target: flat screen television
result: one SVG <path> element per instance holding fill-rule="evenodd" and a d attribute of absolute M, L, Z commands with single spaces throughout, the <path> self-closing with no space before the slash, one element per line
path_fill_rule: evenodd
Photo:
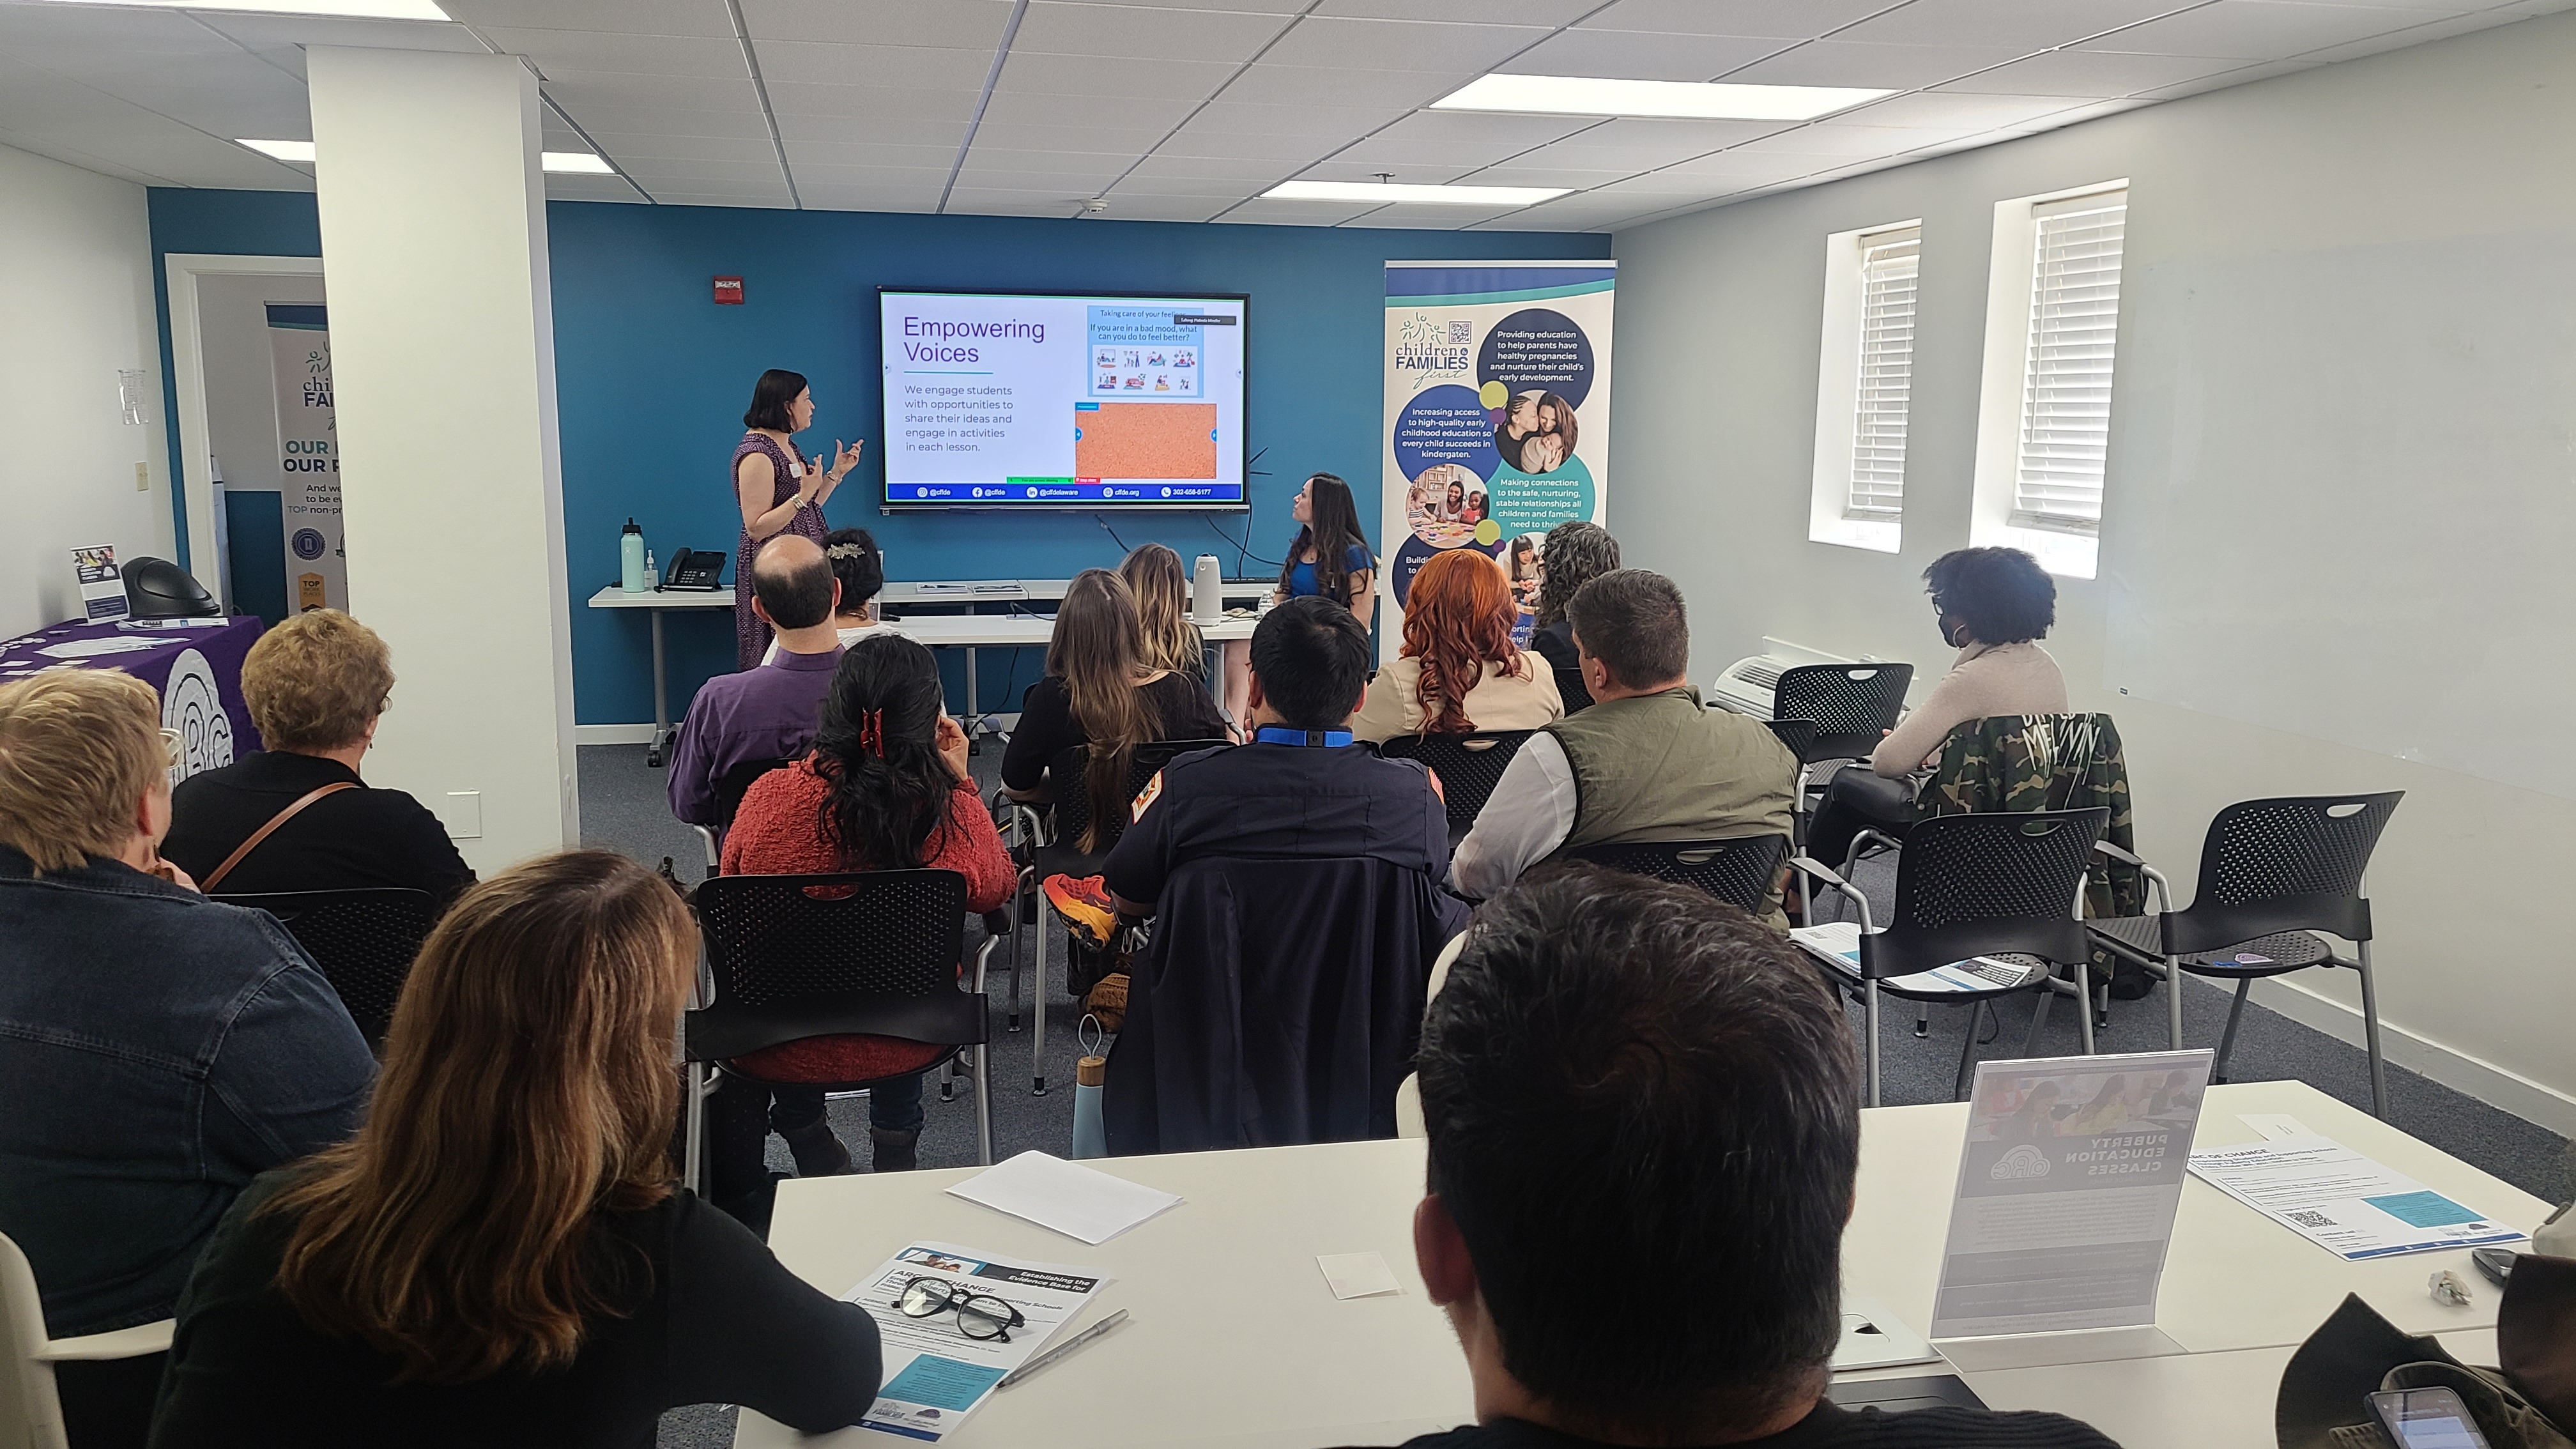
<path fill-rule="evenodd" d="M 884 506 L 893 510 L 970 509 L 1021 511 L 1081 509 L 1247 510 L 1244 410 L 1248 297 L 1241 294 L 1112 294 L 936 291 L 879 288 L 883 407 Z"/>

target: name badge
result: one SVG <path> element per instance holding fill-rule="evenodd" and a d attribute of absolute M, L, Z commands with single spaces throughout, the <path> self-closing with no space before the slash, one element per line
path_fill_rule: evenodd
<path fill-rule="evenodd" d="M 801 462 L 790 460 L 788 467 L 790 478 L 801 479 L 804 475 L 804 467 Z"/>

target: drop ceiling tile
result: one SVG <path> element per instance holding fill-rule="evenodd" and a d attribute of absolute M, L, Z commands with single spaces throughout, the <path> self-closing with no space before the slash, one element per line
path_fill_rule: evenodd
<path fill-rule="evenodd" d="M 1354 105 L 1252 102 L 1236 98 L 1231 87 L 1225 95 L 1199 108 L 1189 119 L 1188 129 L 1194 133 L 1217 132 L 1266 136 L 1310 136 L 1346 139 L 1365 135 L 1409 115 L 1416 107 L 1408 102 L 1380 100 Z"/>
<path fill-rule="evenodd" d="M 1556 140 L 1600 124 L 1600 118 L 1447 111 L 1420 111 L 1398 120 L 1377 133 L 1376 139 L 1397 146 L 1461 146 L 1475 151 L 1508 154 Z"/>
<path fill-rule="evenodd" d="M 2179 84 L 2141 93 L 2145 101 L 2171 100 L 2316 68 L 2320 62 L 2304 59 L 2251 64 Z"/>
<path fill-rule="evenodd" d="M 1706 186 L 1711 179 L 1764 183 L 1798 177 L 1833 165 L 1835 158 L 1808 155 L 1752 152 L 1738 149 L 1686 161 L 1604 189 L 1614 193 L 1630 190 L 1679 190 Z"/>
<path fill-rule="evenodd" d="M 759 114 L 759 95 L 746 74 L 736 78 L 645 77 L 623 73 L 569 72 L 550 73 L 542 89 L 579 120 L 585 107 L 639 108 L 705 111 L 738 111 Z M 581 120 L 586 129 L 593 125 L 588 119 Z"/>
<path fill-rule="evenodd" d="M 290 46 L 334 45 L 481 54 L 486 48 L 463 25 L 435 22 L 190 11 L 189 16 L 245 46 Z"/>
<path fill-rule="evenodd" d="M 1346 225 L 1368 228 L 1453 231 L 1479 222 L 1491 220 L 1526 209 L 1521 207 L 1475 208 L 1458 206 L 1397 204 L 1384 207 L 1355 219 Z"/>
<path fill-rule="evenodd" d="M 1196 110 L 1198 103 L 1190 100 L 1143 97 L 1102 97 L 1005 90 L 994 93 L 985 112 L 985 120 L 1011 123 L 1156 128 L 1168 133 Z"/>
<path fill-rule="evenodd" d="M 1326 17 L 1493 23 L 1552 26 L 1570 23 L 1598 5 L 1599 0 L 1321 0 L 1314 13 Z"/>
<path fill-rule="evenodd" d="M 1120 181 L 1106 193 L 1113 199 L 1129 195 L 1152 197 L 1206 197 L 1239 200 L 1267 190 L 1283 177 L 1274 177 L 1256 182 L 1240 182 L 1214 178 L 1134 174 Z"/>
<path fill-rule="evenodd" d="M 590 31 L 558 31 L 495 27 L 483 33 L 507 52 L 529 56 L 550 77 L 559 72 L 602 72 L 671 77 L 715 78 L 747 75 L 740 46 L 732 37 L 666 36 Z"/>
<path fill-rule="evenodd" d="M 1099 154 L 1144 155 L 1171 134 L 1168 127 L 1096 125 L 1069 118 L 1047 123 L 1000 122 L 988 115 L 976 133 L 977 144 L 1016 149 L 1077 151 Z"/>
<path fill-rule="evenodd" d="M 1893 0 L 1619 0 L 1607 10 L 1584 20 L 1583 28 L 1593 28 L 1796 39 L 1815 38 L 1889 8 Z"/>
<path fill-rule="evenodd" d="M 806 84 L 869 87 L 883 86 L 898 78 L 903 89 L 963 89 L 980 91 L 991 67 L 990 49 L 906 47 L 815 42 L 766 41 L 755 46 L 764 81 L 770 84 Z"/>
<path fill-rule="evenodd" d="M 1441 185 L 1458 180 L 1471 166 L 1421 166 L 1397 168 L 1379 162 L 1348 159 L 1347 155 L 1320 161 L 1296 173 L 1296 179 L 1318 181 L 1378 182 L 1382 172 L 1390 174 L 1395 181 L 1411 184 Z"/>
<path fill-rule="evenodd" d="M 987 49 L 997 47 L 1012 9 L 1011 0 L 739 0 L 746 27 L 755 42 L 776 39 Z"/>
<path fill-rule="evenodd" d="M 1137 163 L 1140 158 L 1135 154 L 1093 153 L 987 146 L 980 132 L 968 158 L 968 166 L 1028 172 L 1091 176 L 1103 175 L 1116 176 Z"/>
<path fill-rule="evenodd" d="M 2218 0 L 2215 4 L 2130 28 L 2084 45 L 2083 50 L 2274 60 L 2451 17 L 2464 7 L 2401 9 L 2288 0 Z"/>
<path fill-rule="evenodd" d="M 783 119 L 789 115 L 844 118 L 916 118 L 959 123 L 972 120 L 980 91 L 969 89 L 898 89 L 886 86 L 833 86 L 792 83 L 767 86 L 773 112 Z"/>
<path fill-rule="evenodd" d="M 1365 165 L 1370 171 L 1393 171 L 1401 181 L 1418 179 L 1414 172 L 1443 171 L 1453 173 L 1505 164 L 1521 164 L 1521 159 L 1538 148 L 1524 145 L 1409 142 L 1389 143 L 1382 138 L 1371 138 L 1333 152 L 1331 160 Z"/>
<path fill-rule="evenodd" d="M 544 177 L 544 192 L 548 200 L 567 200 L 644 203 L 646 197 L 634 187 L 616 176 L 549 174 Z"/>
<path fill-rule="evenodd" d="M 1307 105 L 1354 108 L 1389 107 L 1397 114 L 1415 109 L 1448 94 L 1472 77 L 1468 74 L 1273 64 L 1265 61 L 1246 67 L 1221 94 L 1222 101 L 1288 107 Z"/>
<path fill-rule="evenodd" d="M 655 201 L 664 205 L 708 207 L 732 209 L 793 209 L 794 204 L 783 187 L 775 193 L 758 196 L 742 196 L 723 194 L 655 193 Z"/>
<path fill-rule="evenodd" d="M 592 137 L 605 154 L 619 161 L 652 159 L 749 163 L 766 161 L 774 164 L 775 152 L 768 137 L 718 137 L 657 135 L 649 133 L 593 132 Z M 588 149 L 576 135 L 549 133 L 546 141 L 550 149 Z"/>
<path fill-rule="evenodd" d="M 1727 75 L 1728 82 L 1903 89 L 1928 86 L 1968 75 L 2028 54 L 2028 48 L 1865 44 L 1828 40 L 1797 47 Z"/>
<path fill-rule="evenodd" d="M 954 164 L 963 129 L 959 127 L 960 135 L 944 144 L 904 144 L 875 141 L 853 142 L 824 142 L 784 139 L 789 164 L 802 171 L 814 167 L 852 166 L 876 169 L 931 168 L 944 172 Z"/>
<path fill-rule="evenodd" d="M 179 11 L 162 9 L 126 9 L 78 5 L 0 4 L 0 56 L 47 68 L 113 52 L 157 53 L 175 58 L 219 53 L 234 48 L 221 36 L 210 34 Z"/>
<path fill-rule="evenodd" d="M 1000 79 L 999 91 L 1061 95 L 1198 101 L 1208 98 L 1236 72 L 1235 62 L 1161 61 L 1036 54 L 1013 48 Z"/>
<path fill-rule="evenodd" d="M 774 154 L 746 162 L 619 157 L 619 164 L 647 190 L 658 192 L 665 189 L 699 192 L 722 189 L 760 190 L 778 182 L 779 168 Z"/>
<path fill-rule="evenodd" d="M 1416 70 L 1449 74 L 1478 75 L 1548 36 L 1542 27 L 1307 17 L 1261 55 L 1263 63 L 1287 66 L 1352 67 L 1382 70 Z"/>
<path fill-rule="evenodd" d="M 2196 0 L 1912 0 L 1835 34 L 1837 41 L 1930 45 L 1990 46 L 2016 49 L 2023 53 L 2064 45 L 2181 9 Z"/>
<path fill-rule="evenodd" d="M 1264 136 L 1240 133 L 1207 131 L 1187 125 L 1152 153 L 1159 158 L 1204 160 L 1221 164 L 1255 163 L 1274 169 L 1291 169 L 1338 149 L 1339 143 L 1333 139 L 1296 135 Z"/>
<path fill-rule="evenodd" d="M 1785 128 L 1782 122 L 1619 119 L 1517 157 L 1517 164 L 1595 169 L 1625 168 L 1632 171 L 1661 167 L 1740 144 Z"/>
<path fill-rule="evenodd" d="M 1124 168 L 1113 165 L 1086 172 L 1076 171 L 1032 170 L 978 165 L 970 153 L 968 165 L 958 174 L 959 185 L 990 189 L 1043 191 L 1051 195 L 1079 199 L 1095 195 L 1109 187 Z"/>
<path fill-rule="evenodd" d="M 1638 173 L 1628 170 L 1604 170 L 1543 167 L 1512 164 L 1487 168 L 1469 173 L 1459 179 L 1474 185 L 1561 187 L 1580 192 L 1615 183 Z"/>
<path fill-rule="evenodd" d="M 1150 7 L 1131 4 L 1068 3 L 1064 0 L 1035 0 L 1014 37 L 1013 53 L 1091 56 L 1119 59 L 1243 63 L 1288 26 L 1291 17 L 1273 14 Z"/>
<path fill-rule="evenodd" d="M 933 197 L 947 182 L 950 172 L 949 165 L 819 165 L 798 163 L 790 167 L 801 193 L 808 188 L 917 190 L 927 187 Z"/>
<path fill-rule="evenodd" d="M 1068 217 L 1088 199 L 1067 191 L 1030 187 L 969 185 L 962 177 L 959 184 L 948 193 L 947 212 L 988 215 L 1038 215 Z"/>
<path fill-rule="evenodd" d="M 1337 203 L 1262 200 L 1255 198 L 1210 219 L 1218 223 L 1293 226 L 1333 226 L 1356 217 L 1373 208 Z"/>
<path fill-rule="evenodd" d="M 1499 67 L 1504 73 L 1682 81 L 1706 81 L 1779 52 L 1788 42 L 1775 38 L 1716 36 L 1577 28 L 1554 35 Z"/>
<path fill-rule="evenodd" d="M 437 0 L 443 10 L 456 19 L 474 25 L 560 30 L 619 31 L 680 36 L 733 37 L 732 23 L 724 0 Z"/>
<path fill-rule="evenodd" d="M 808 210 L 903 213 L 928 213 L 936 208 L 940 195 L 938 187 L 927 191 L 868 188 L 842 188 L 820 187 L 808 190 L 800 186 L 799 194 Z"/>
<path fill-rule="evenodd" d="M 2302 53 L 2296 59 L 2304 62 L 2333 63 L 2388 51 L 2513 22 L 2521 17 L 2488 11 L 2455 16 L 2364 39 Z"/>
<path fill-rule="evenodd" d="M 2175 85 L 2198 78 L 2241 68 L 2247 63 L 2239 59 L 2061 50 L 2025 59 L 1941 87 L 1946 91 L 2049 94 L 2098 99 L 2117 97 Z"/>
<path fill-rule="evenodd" d="M 1871 125 L 1955 127 L 1965 129 L 2020 125 L 2067 110 L 2078 103 L 2064 96 L 1928 92 L 1894 97 L 1838 114 L 1838 123 Z"/>
<path fill-rule="evenodd" d="M 864 119 L 788 114 L 778 116 L 779 133 L 793 158 L 803 146 L 812 145 L 828 150 L 842 146 L 931 146 L 952 155 L 965 138 L 966 120 L 915 116 Z M 836 160 L 837 156 L 823 155 L 819 159 Z"/>
<path fill-rule="evenodd" d="M 1820 123 L 1798 127 L 1748 143 L 1728 154 L 1743 155 L 1764 154 L 1854 159 L 1892 156 L 1961 138 L 1963 131 L 1956 128 L 1896 127 Z"/>
<path fill-rule="evenodd" d="M 1176 196 L 1153 197 L 1121 193 L 1112 196 L 1109 209 L 1095 218 L 1102 220 L 1146 221 L 1194 223 L 1206 221 L 1227 204 L 1224 199 Z"/>
<path fill-rule="evenodd" d="M 749 109 L 707 110 L 638 104 L 630 98 L 594 101 L 564 97 L 549 86 L 546 93 L 574 119 L 590 131 L 681 136 L 768 137 L 768 124 L 755 105 Z"/>
<path fill-rule="evenodd" d="M 1294 164 L 1253 159 L 1210 158 L 1157 153 L 1139 160 L 1122 187 L 1137 179 L 1201 179 L 1244 187 L 1265 188 L 1286 176 L 1306 174 Z"/>

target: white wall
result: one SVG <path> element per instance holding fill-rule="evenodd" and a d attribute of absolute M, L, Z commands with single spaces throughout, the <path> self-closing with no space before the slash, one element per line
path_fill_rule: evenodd
<path fill-rule="evenodd" d="M 2236 575 L 2203 613 L 2212 637 L 2264 639 L 2288 609 L 2333 635 L 2336 670 L 2387 690 L 2438 688 L 2444 662 L 2405 647 L 2429 630 L 2474 657 L 2498 610 L 2551 610 L 2568 556 L 2553 570 L 2499 569 L 2480 537 L 2565 536 L 2576 515 L 2567 444 L 2576 395 L 2539 420 L 2527 402 L 2423 408 L 2386 383 L 2389 346 L 2488 359 L 2511 347 L 2554 378 L 2576 336 L 2576 290 L 2565 271 L 2538 266 L 2485 291 L 2519 297 L 2510 317 L 2455 307 L 2431 339 L 2374 322 L 2411 313 L 2426 267 L 2490 274 L 2503 258 L 2552 256 L 2575 237 L 2576 16 L 2567 14 L 2175 102 L 2017 141 L 1619 233 L 1622 493 L 1610 521 L 1630 563 L 1671 572 L 1693 602 L 1693 676 L 1706 680 L 1771 634 L 1826 650 L 1946 666 L 1918 576 L 1936 555 L 1968 543 L 1991 232 L 1996 201 L 2127 176 L 2132 191 L 2101 581 L 2063 579 L 2053 649 L 2077 707 L 2113 711 L 2126 738 L 2141 845 L 2189 893 L 2207 820 L 2223 803 L 2261 795 L 2405 789 L 2372 871 L 2382 1003 L 2394 1059 L 2563 1131 L 2576 1130 L 2576 1055 L 2567 1046 L 2576 985 L 2557 935 L 2576 861 L 2576 809 L 2556 795 L 2329 742 L 2333 719 L 2304 734 L 2113 692 L 2107 642 L 2124 518 L 2139 539 L 2227 541 L 2296 490 L 2404 542 L 2395 556 L 2313 557 L 2312 532 L 2266 522 L 2259 543 L 2295 567 Z M 1902 552 L 1892 555 L 1807 541 L 1826 235 L 1916 217 L 1924 221 Z M 2312 254 L 2352 276 L 2355 337 L 2292 339 L 2288 352 L 2188 342 L 2167 322 L 2203 287 L 2233 287 Z M 2322 476 L 2284 474 L 2279 457 L 2199 446 L 2210 417 L 2282 396 L 2292 375 L 2302 410 L 2281 426 L 2320 440 L 2367 433 L 2376 444 Z M 2307 973 L 2256 989 L 2256 999 L 2357 1040 L 2350 973 Z M 2462 527 L 2448 490 L 2477 479 L 2482 527 Z M 2273 665 L 2294 679 L 2315 660 L 2299 650 L 2273 650 Z M 2336 577 L 2337 588 L 2282 590 L 2282 575 Z"/>
<path fill-rule="evenodd" d="M 79 613 L 68 552 L 73 546 L 112 541 L 121 560 L 141 554 L 175 557 L 164 442 L 150 245 L 143 187 L 0 146 L 0 637 L 14 636 Z M 121 420 L 118 373 L 144 371 L 144 423 L 131 427 Z M 148 465 L 148 486 L 137 491 L 136 463 Z"/>
<path fill-rule="evenodd" d="M 199 278 L 198 288 L 210 452 L 222 463 L 227 492 L 280 491 L 285 484 L 279 461 L 273 346 L 265 312 L 267 302 L 323 304 L 326 295 L 322 276 L 210 275 Z"/>

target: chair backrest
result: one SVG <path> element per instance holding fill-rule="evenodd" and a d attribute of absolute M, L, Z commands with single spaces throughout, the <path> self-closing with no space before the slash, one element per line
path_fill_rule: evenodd
<path fill-rule="evenodd" d="M 1942 816 L 1917 822 L 1907 836 L 1899 856 L 1895 909 L 1884 930 L 1863 938 L 1863 975 L 1876 978 L 1913 973 L 1980 955 L 2019 952 L 2067 965 L 2090 958 L 2089 940 L 2073 914 L 2078 891 L 2109 813 L 2105 808 Z"/>
<path fill-rule="evenodd" d="M 910 869 L 831 874 L 717 876 L 700 884 L 696 897 L 712 1000 L 688 1015 L 687 1042 L 693 1059 L 727 1058 L 806 1036 L 863 1033 L 958 1045 L 982 1040 L 982 998 L 957 990 L 957 971 L 963 956 L 967 885 L 964 875 L 951 870 Z M 971 1030 L 955 1003 L 972 1004 Z"/>
<path fill-rule="evenodd" d="M 66 1439 L 51 1364 L 38 1356 L 48 1344 L 38 1285 L 31 1266 L 21 1249 L 5 1235 L 0 1235 L 0 1444 L 12 1449 L 65 1449 Z"/>
<path fill-rule="evenodd" d="M 714 790 L 718 832 L 728 829 L 748 789 L 763 775 L 796 763 L 790 759 L 758 759 L 738 763 L 718 777 Z"/>
<path fill-rule="evenodd" d="M 1589 707 L 1594 701 L 1585 682 L 1579 665 L 1554 665 L 1552 671 L 1565 713 L 1570 714 Z"/>
<path fill-rule="evenodd" d="M 1689 886 L 1752 913 L 1765 911 L 1790 845 L 1787 837 L 1774 834 L 1727 839 L 1594 845 L 1567 852 L 1568 858 L 1590 861 L 1638 874 Z"/>
<path fill-rule="evenodd" d="M 1869 663 L 1796 666 L 1781 672 L 1774 693 L 1773 720 L 1814 722 L 1815 732 L 1803 749 L 1793 745 L 1803 763 L 1866 756 L 1897 720 L 1913 675 L 1913 665 L 1901 663 Z"/>
<path fill-rule="evenodd" d="M 1382 757 L 1418 760 L 1430 767 L 1439 778 L 1447 818 L 1453 837 L 1471 828 L 1513 757 L 1534 730 L 1481 732 L 1461 735 L 1404 735 L 1384 741 L 1378 749 Z"/>
<path fill-rule="evenodd" d="M 224 903 L 268 911 L 304 947 L 336 991 L 371 1047 L 380 1048 L 415 958 L 443 911 L 439 899 L 424 891 L 385 887 L 324 891 L 221 895 L 214 898 Z"/>
<path fill-rule="evenodd" d="M 2371 937 L 2368 903 L 2360 894 L 2363 876 L 2376 844 L 2404 792 L 2385 793 L 2256 799 L 2227 805 L 2214 817 L 2204 842 L 2197 886 L 2191 906 L 2167 918 L 2167 948 L 2177 952 L 2215 951 L 2279 931 L 2321 930 L 2356 941 Z"/>
<path fill-rule="evenodd" d="M 1961 722 L 1945 740 L 1939 763 L 1917 798 L 1918 818 L 1969 813 L 2056 811 L 2101 807 L 2110 811 L 2101 838 L 2126 852 L 2136 850 L 2124 748 L 2115 720 L 2107 713 L 2073 713 L 1987 717 Z M 2135 916 L 2145 910 L 2145 878 L 2133 867 L 2097 858 L 2089 868 L 2088 910 L 2094 916 Z"/>
<path fill-rule="evenodd" d="M 1089 747 L 1086 743 L 1061 750 L 1049 761 L 1048 778 L 1053 804 L 1055 826 L 1053 838 L 1064 852 L 1074 852 L 1092 817 L 1087 785 Z M 1125 798 L 1131 801 L 1168 762 L 1178 755 L 1204 749 L 1230 746 L 1231 742 L 1221 739 L 1151 741 L 1139 744 L 1131 751 Z M 1101 822 L 1099 837 L 1089 856 L 1103 857 L 1127 827 L 1128 817 Z"/>

